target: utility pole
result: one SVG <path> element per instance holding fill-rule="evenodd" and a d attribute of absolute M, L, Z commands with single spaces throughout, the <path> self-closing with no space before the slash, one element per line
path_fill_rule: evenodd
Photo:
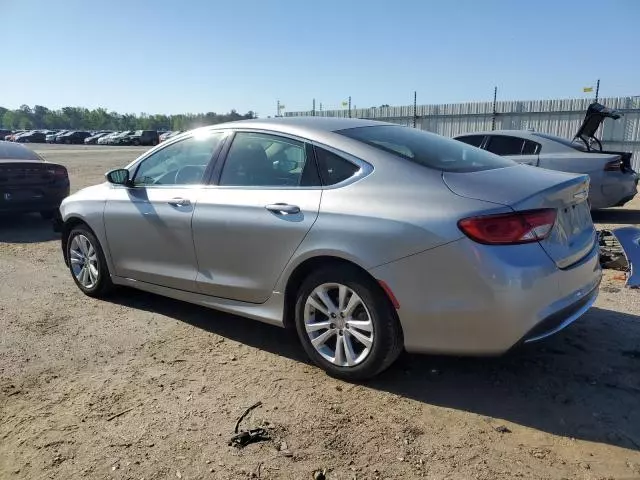
<path fill-rule="evenodd" d="M 279 117 L 280 115 L 280 102 L 281 101 L 277 100 L 277 108 L 276 117 Z"/>
<path fill-rule="evenodd" d="M 320 102 L 319 107 L 319 111 L 321 112 L 323 111 L 323 107 L 322 102 Z"/>
<path fill-rule="evenodd" d="M 496 125 L 497 107 L 497 87 L 498 86 L 494 87 L 493 105 L 492 120 L 492 131 L 495 130 Z"/>
<path fill-rule="evenodd" d="M 598 102 L 599 93 L 600 83 L 600 79 L 597 80 L 596 89 L 595 98 L 595 102 Z"/>
<path fill-rule="evenodd" d="M 348 117 L 351 118 L 351 96 L 349 96 L 348 99 Z"/>
<path fill-rule="evenodd" d="M 315 116 L 316 110 L 316 101 L 314 97 L 312 104 L 312 116 Z"/>
<path fill-rule="evenodd" d="M 413 128 L 416 128 L 417 118 L 417 91 L 414 91 L 413 113 Z"/>

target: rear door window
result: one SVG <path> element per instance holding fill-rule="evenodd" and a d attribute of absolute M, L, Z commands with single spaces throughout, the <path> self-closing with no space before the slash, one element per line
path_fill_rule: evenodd
<path fill-rule="evenodd" d="M 523 151 L 524 139 L 516 137 L 499 135 L 490 135 L 486 148 L 486 150 L 497 155 L 503 156 L 510 155 L 521 155 Z"/>
<path fill-rule="evenodd" d="M 470 172 L 508 167 L 516 164 L 510 160 L 501 158 L 456 140 L 413 128 L 393 125 L 361 127 L 340 130 L 336 132 L 369 145 L 380 150 L 390 153 L 426 167 L 449 172 Z"/>
<path fill-rule="evenodd" d="M 470 135 L 466 136 L 456 137 L 456 140 L 460 141 L 469 145 L 475 146 L 476 147 L 480 147 L 484 139 L 484 135 Z"/>

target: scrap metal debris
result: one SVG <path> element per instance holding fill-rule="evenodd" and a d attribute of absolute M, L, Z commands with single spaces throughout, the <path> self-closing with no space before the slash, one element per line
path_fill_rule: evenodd
<path fill-rule="evenodd" d="M 265 428 L 258 428 L 247 431 L 243 431 L 239 433 L 232 436 L 227 445 L 234 446 L 237 448 L 242 448 L 247 445 L 251 443 L 262 441 L 270 440 L 271 438 L 268 432 Z"/>
<path fill-rule="evenodd" d="M 239 428 L 242 421 L 253 409 L 260 407 L 263 404 L 259 401 L 246 409 L 238 419 L 235 426 L 234 432 L 235 434 L 229 440 L 228 445 L 238 448 L 242 448 L 248 444 L 260 441 L 270 440 L 271 438 L 268 431 L 262 427 L 239 432 Z"/>
<path fill-rule="evenodd" d="M 623 249 L 620 243 L 611 231 L 607 230 L 598 231 L 600 251 L 600 262 L 603 268 L 623 271 L 627 272 L 629 265 Z"/>

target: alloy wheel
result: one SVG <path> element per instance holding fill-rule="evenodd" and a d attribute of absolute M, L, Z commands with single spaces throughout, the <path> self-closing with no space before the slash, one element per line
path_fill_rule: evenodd
<path fill-rule="evenodd" d="M 372 349 L 374 337 L 374 330 L 372 318 L 368 309 L 364 302 L 353 289 L 339 283 L 326 283 L 316 287 L 307 298 L 304 307 L 304 326 L 313 347 L 324 359 L 337 366 L 344 367 L 352 367 L 361 363 L 367 358 Z"/>
<path fill-rule="evenodd" d="M 96 250 L 87 237 L 81 234 L 77 234 L 72 240 L 69 249 L 69 259 L 73 273 L 77 281 L 86 289 L 90 289 L 96 286 L 100 275 L 98 258 Z"/>

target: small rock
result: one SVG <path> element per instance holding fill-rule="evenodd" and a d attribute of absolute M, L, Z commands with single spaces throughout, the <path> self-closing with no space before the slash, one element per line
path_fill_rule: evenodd
<path fill-rule="evenodd" d="M 150 448 L 150 447 L 154 447 L 155 444 L 152 442 L 150 442 L 145 445 Z"/>
<path fill-rule="evenodd" d="M 511 430 L 507 427 L 503 425 L 499 425 L 499 426 L 494 427 L 494 429 L 496 432 L 503 433 L 511 433 Z"/>
<path fill-rule="evenodd" d="M 281 451 L 284 451 L 288 450 L 288 444 L 284 441 L 282 441 L 279 447 L 280 452 Z"/>
<path fill-rule="evenodd" d="M 326 478 L 325 472 L 320 470 L 317 470 L 313 472 L 313 479 L 316 480 L 325 480 Z"/>
<path fill-rule="evenodd" d="M 397 459 L 398 461 L 402 462 L 404 461 L 404 457 L 397 457 Z"/>
<path fill-rule="evenodd" d="M 232 361 L 236 361 L 237 359 L 238 358 L 234 355 L 232 355 L 228 358 Z"/>
<path fill-rule="evenodd" d="M 182 475 L 180 471 L 178 470 L 175 475 L 178 479 L 181 479 L 182 477 Z"/>
<path fill-rule="evenodd" d="M 580 462 L 580 467 L 586 470 L 589 470 L 591 468 L 589 463 L 583 462 L 581 464 Z"/>
<path fill-rule="evenodd" d="M 206 460 L 205 462 L 206 464 L 210 464 L 212 462 L 210 460 Z"/>
<path fill-rule="evenodd" d="M 210 468 L 209 471 L 211 473 L 213 473 L 215 471 L 214 468 Z"/>
<path fill-rule="evenodd" d="M 112 471 L 115 471 L 117 468 L 117 466 L 115 465 L 113 466 L 112 467 Z"/>
<path fill-rule="evenodd" d="M 335 389 L 338 391 L 342 391 L 343 389 L 341 385 L 336 385 Z"/>

